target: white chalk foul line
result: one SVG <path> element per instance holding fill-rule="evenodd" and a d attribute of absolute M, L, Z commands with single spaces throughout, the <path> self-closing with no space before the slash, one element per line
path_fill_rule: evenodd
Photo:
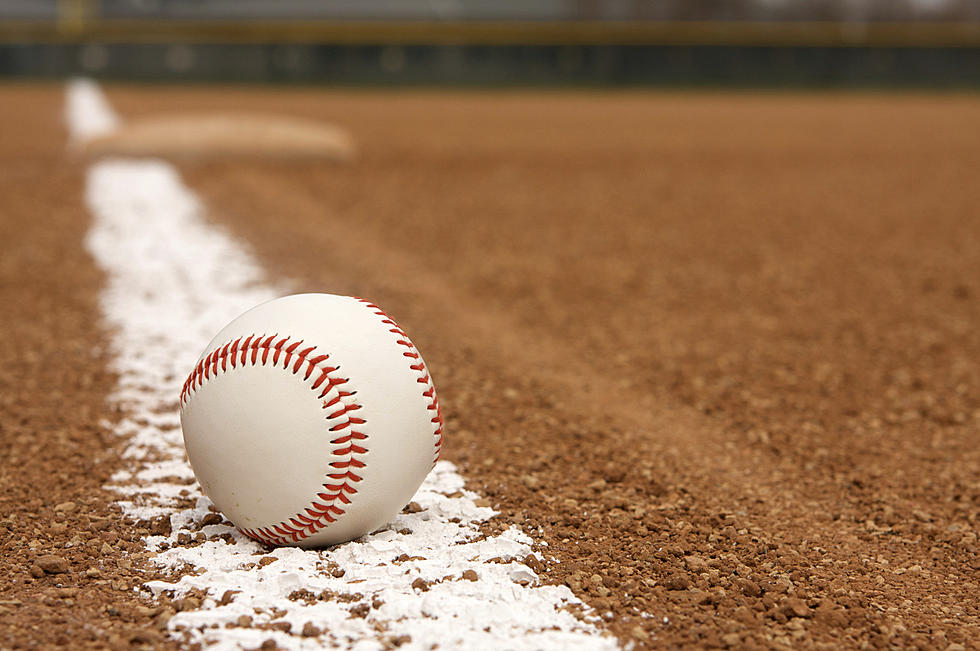
<path fill-rule="evenodd" d="M 267 556 L 256 556 L 263 549 L 224 523 L 202 524 L 212 505 L 200 491 L 184 455 L 176 403 L 181 383 L 212 334 L 246 309 L 282 293 L 267 284 L 257 263 L 235 240 L 203 219 L 201 203 L 182 183 L 174 167 L 154 160 L 113 160 L 96 163 L 88 170 L 86 199 L 94 221 L 86 245 L 109 279 L 100 304 L 113 334 L 114 367 L 121 379 L 110 399 L 124 414 L 115 429 L 129 441 L 125 453 L 131 468 L 112 478 L 125 515 L 139 519 L 168 516 L 172 533 L 146 538 L 152 561 L 165 569 L 193 569 L 173 582 L 153 581 L 143 586 L 155 595 L 165 592 L 177 598 L 192 592 L 206 595 L 199 608 L 178 612 L 168 623 L 172 636 L 216 648 L 254 648 L 269 639 L 289 649 L 338 648 L 377 649 L 397 639 L 406 648 L 611 649 L 616 642 L 570 611 L 588 612 L 566 587 L 541 586 L 535 573 L 520 560 L 535 554 L 531 538 L 513 526 L 497 537 L 480 538 L 477 527 L 495 512 L 477 504 L 478 496 L 465 488 L 452 463 L 440 462 L 414 497 L 421 510 L 400 515 L 385 529 L 328 550 L 277 549 Z M 119 122 L 97 87 L 89 81 L 69 85 L 67 115 L 74 139 L 81 140 L 111 130 Z M 205 541 L 188 543 L 201 531 Z"/>

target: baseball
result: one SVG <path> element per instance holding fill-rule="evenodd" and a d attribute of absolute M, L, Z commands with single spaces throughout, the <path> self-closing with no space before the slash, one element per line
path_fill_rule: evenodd
<path fill-rule="evenodd" d="M 443 424 L 434 385 L 421 355 L 400 327 L 377 306 L 363 299 L 325 294 L 300 294 L 268 301 L 239 316 L 215 336 L 186 380 L 180 395 L 180 417 L 188 459 L 205 494 L 247 536 L 270 545 L 322 546 L 351 540 L 385 525 L 408 503 L 439 456 Z"/>

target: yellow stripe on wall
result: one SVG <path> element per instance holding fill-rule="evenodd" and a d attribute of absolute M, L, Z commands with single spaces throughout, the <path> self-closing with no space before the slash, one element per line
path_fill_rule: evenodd
<path fill-rule="evenodd" d="M 0 24 L 0 42 L 17 43 L 128 42 L 271 43 L 482 45 L 686 45 L 863 47 L 980 47 L 980 22 L 966 23 L 881 22 L 877 23 L 696 21 L 671 22 L 647 21 L 630 22 L 598 21 L 534 22 L 320 21 L 276 20 L 251 21 L 147 20 L 93 19 L 82 21 L 73 15 L 71 21 L 6 21 Z"/>

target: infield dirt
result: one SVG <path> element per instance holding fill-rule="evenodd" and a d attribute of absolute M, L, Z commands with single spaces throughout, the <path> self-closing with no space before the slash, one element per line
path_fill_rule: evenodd
<path fill-rule="evenodd" d="M 978 532 L 980 528 L 980 186 L 974 182 L 980 163 L 977 96 L 528 93 L 406 93 L 109 87 L 109 96 L 123 117 L 204 109 L 278 112 L 337 123 L 354 134 L 360 157 L 349 164 L 247 160 L 181 166 L 185 181 L 205 199 L 211 217 L 248 242 L 275 277 L 296 279 L 297 290 L 361 295 L 384 305 L 413 338 L 431 367 L 447 420 L 445 456 L 502 512 L 491 527 L 516 523 L 548 545 L 545 581 L 564 582 L 598 612 L 621 641 L 647 646 L 975 648 L 980 637 Z M 102 369 L 95 297 L 101 279 L 80 247 L 87 221 L 81 194 L 82 168 L 65 159 L 59 88 L 4 87 L 0 216 L 4 309 L 0 435 L 9 451 L 2 475 L 2 561 L 0 647 L 62 642 L 85 630 L 92 644 L 158 641 L 139 629 L 162 622 L 172 606 L 141 606 L 132 590 L 144 576 L 116 562 L 119 547 L 138 546 L 139 532 L 114 519 L 101 485 L 116 466 L 118 450 L 98 426 L 112 379 Z M 47 573 L 42 556 L 59 555 L 68 572 Z"/>

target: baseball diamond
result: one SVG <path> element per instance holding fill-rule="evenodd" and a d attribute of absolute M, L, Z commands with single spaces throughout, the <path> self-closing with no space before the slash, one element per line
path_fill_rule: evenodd
<path fill-rule="evenodd" d="M 0 648 L 318 649 L 977 648 L 980 637 L 980 183 L 980 96 L 970 92 L 788 90 L 339 88 L 325 86 L 140 84 L 75 79 L 0 83 L 0 361 Z M 276 121 L 257 151 L 245 130 L 225 129 L 214 149 L 194 134 L 232 114 Z M 273 136 L 297 126 L 337 138 L 344 152 Z M 106 149 L 136 123 L 140 148 Z M 152 121 L 180 115 L 179 142 Z"/>

